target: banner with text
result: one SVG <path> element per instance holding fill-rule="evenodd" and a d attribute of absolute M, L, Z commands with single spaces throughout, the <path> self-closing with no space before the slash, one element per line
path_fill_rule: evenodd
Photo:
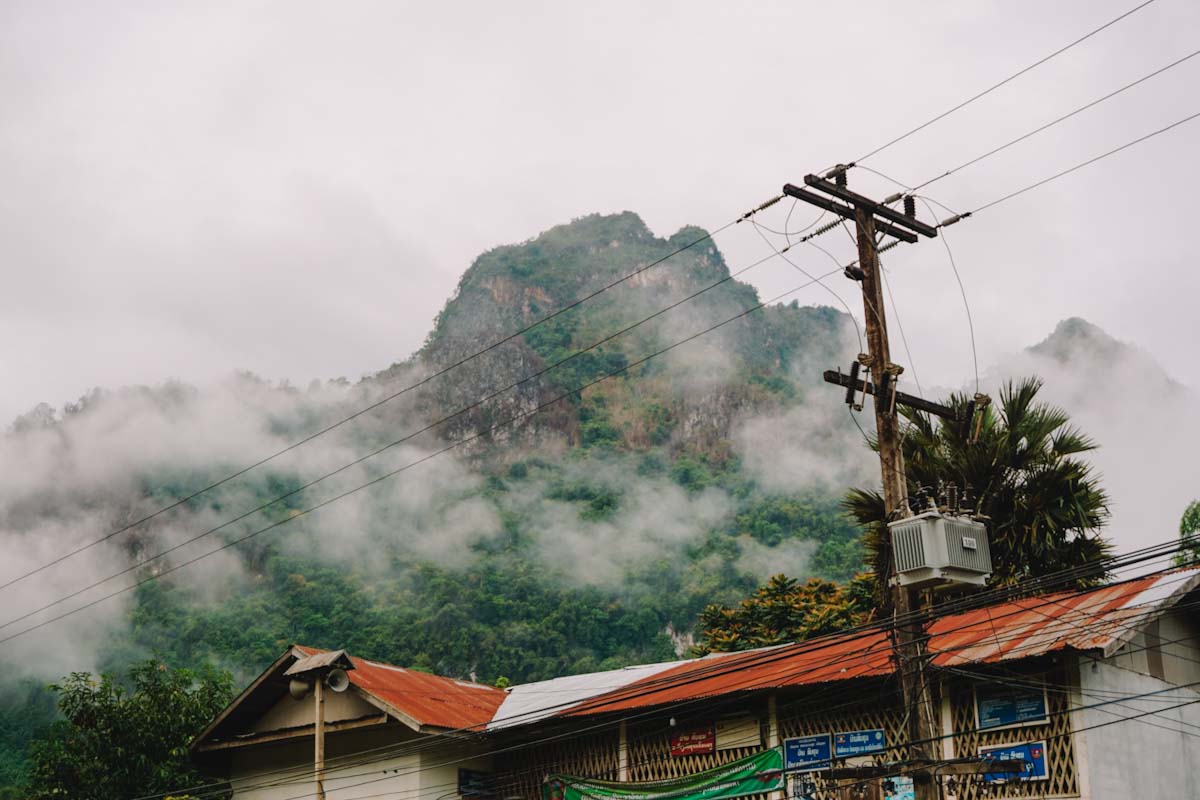
<path fill-rule="evenodd" d="M 709 770 L 673 780 L 645 782 L 620 782 L 591 780 L 561 775 L 550 775 L 543 785 L 543 800 L 722 800 L 784 789 L 782 751 L 778 748 L 772 748 Z"/>

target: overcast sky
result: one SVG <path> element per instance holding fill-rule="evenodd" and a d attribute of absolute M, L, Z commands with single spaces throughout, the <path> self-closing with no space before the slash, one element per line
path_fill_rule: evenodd
<path fill-rule="evenodd" d="M 636 211 L 663 237 L 688 223 L 715 228 L 811 171 L 854 158 L 1108 20 L 1135 2 L 729 3 L 74 2 L 8 0 L 0 6 L 0 249 L 4 279 L 0 300 L 0 420 L 44 401 L 58 406 L 93 387 L 180 379 L 203 382 L 243 367 L 269 378 L 357 377 L 410 355 L 475 254 L 591 212 Z M 974 314 L 981 367 L 1044 337 L 1061 317 L 1082 316 L 1148 351 L 1181 380 L 1194 384 L 1200 289 L 1190 233 L 1200 210 L 1199 120 L 948 230 Z M 1200 6 L 1191 0 L 1159 0 L 1110 29 L 865 163 L 907 182 L 918 182 L 1200 47 Z M 1200 109 L 1200 57 L 1068 122 L 930 187 L 929 194 L 954 208 L 970 208 Z M 963 306 L 940 242 L 895 251 L 886 263 L 923 381 L 959 387 L 972 373 Z M 734 268 L 762 255 L 763 243 L 743 226 L 717 240 Z M 773 262 L 746 275 L 767 297 L 798 282 L 794 270 Z M 892 188 L 858 170 L 851 186 L 881 196 Z M 859 309 L 854 286 L 839 277 L 832 285 Z M 803 264 L 824 269 L 820 253 L 796 251 Z M 830 235 L 829 247 L 848 254 L 849 240 Z M 831 302 L 814 289 L 800 302 Z"/>

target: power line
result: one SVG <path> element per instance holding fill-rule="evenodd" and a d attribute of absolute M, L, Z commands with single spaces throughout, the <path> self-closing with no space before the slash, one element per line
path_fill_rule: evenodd
<path fill-rule="evenodd" d="M 740 669 L 744 669 L 749 661 L 744 659 L 739 661 L 731 667 L 727 667 L 717 663 L 705 670 L 701 670 L 701 674 L 693 675 L 685 682 L 674 681 L 670 678 L 656 678 L 648 682 L 640 692 L 635 696 L 647 694 L 655 688 L 655 685 L 660 684 L 682 685 L 706 678 L 711 677 L 710 673 L 717 674 L 723 674 Z M 847 634 L 843 633 L 824 637 L 819 637 L 809 642 L 810 647 L 806 650 L 819 650 L 837 643 L 839 640 L 844 639 Z M 755 659 L 751 666 L 792 656 L 795 653 L 783 652 L 784 653 L 777 652 L 780 648 L 772 648 L 759 654 L 759 657 Z M 394 749 L 391 754 L 385 754 L 373 759 L 369 759 L 351 764 L 341 765 L 350 767 L 373 763 L 382 760 L 398 753 L 394 746 L 387 746 Z M 598 726 L 592 726 L 581 731 L 577 730 L 555 736 L 548 737 L 538 741 L 542 743 L 564 737 L 576 736 L 583 732 L 590 730 Z M 430 736 L 426 738 L 428 743 L 419 749 L 436 746 L 438 737 Z M 1023 613 L 1024 608 L 1018 608 L 1000 617 Z M 526 747 L 535 746 L 538 742 L 526 743 L 519 745 L 514 749 L 520 749 Z M 1152 545 L 1145 550 L 1156 549 L 1160 549 L 1169 545 L 1168 544 Z M 499 750 L 492 750 L 493 754 L 512 750 L 514 747 L 506 747 Z M 625 720 L 634 719 L 641 717 L 643 713 L 624 717 Z M 1142 616 L 1148 616 L 1156 613 L 1155 609 L 1150 609 Z M 567 706 L 573 706 L 578 704 L 572 702 L 561 704 L 558 707 Z M 967 627 L 973 624 L 969 621 L 965 621 L 961 627 Z M 539 714 L 538 709 L 527 713 L 531 715 Z M 814 669 L 819 669 L 821 665 L 815 665 L 808 671 L 810 672 Z M 409 747 L 404 750 L 404 752 L 413 752 L 413 748 Z M 600 727 L 610 725 L 611 721 L 602 723 Z M 461 732 L 468 732 L 474 729 L 461 729 Z M 256 777 L 265 777 L 268 773 L 263 773 Z M 363 751 L 354 755 L 359 756 L 368 751 Z M 706 698 L 696 698 L 697 702 Z M 366 774 L 374 774 L 372 773 L 360 773 L 360 776 Z M 164 795 L 155 795 L 151 797 L 160 797 Z M 875 627 L 873 624 L 865 627 Z M 1184 608 L 1184 606 L 1177 606 L 1177 608 Z M 379 750 L 388 748 L 375 748 Z M 418 767 L 418 772 L 423 770 Z M 1184 574 L 1184 578 L 1190 577 Z M 944 606 L 953 604 L 941 604 Z M 934 609 L 928 610 L 932 613 Z M 540 709 L 543 712 L 547 709 Z M 300 773 L 303 775 L 308 773 Z M 181 790 L 174 790 L 177 792 Z"/>
<path fill-rule="evenodd" d="M 522 336 L 540 326 L 576 308 L 623 283 L 642 274 L 675 256 L 719 234 L 778 201 L 780 196 L 766 202 L 717 228 L 695 239 L 665 255 L 587 294 L 522 328 L 434 372 L 414 383 L 406 386 L 240 469 L 140 518 L 0 584 L 0 591 L 5 589 L 172 510 L 344 425 L 349 422 L 470 362 Z"/>
<path fill-rule="evenodd" d="M 58 598 L 47 604 L 1 623 L 1 630 L 115 579 L 138 569 L 184 547 L 271 507 L 353 467 L 363 463 L 481 406 L 493 399 L 526 383 L 547 374 L 571 361 L 728 282 L 771 259 L 773 255 L 758 260 L 721 278 L 637 321 L 575 352 L 489 394 L 469 405 L 433 421 L 424 426 L 269 500 L 218 525 L 203 531 L 160 552 L 126 567 L 115 573 Z"/>
<path fill-rule="evenodd" d="M 810 279 L 815 281 L 832 296 L 839 301 L 846 310 L 848 315 L 853 319 L 853 313 L 850 307 L 844 299 L 821 279 L 817 278 L 794 262 L 781 250 L 777 248 L 759 228 L 757 222 L 752 220 L 752 224 L 755 230 L 775 255 L 781 258 L 792 267 Z M 861 335 L 856 324 L 855 329 L 859 342 L 860 352 L 863 344 Z"/>
<path fill-rule="evenodd" d="M 919 396 L 923 398 L 924 394 L 907 339 L 901 319 L 899 309 L 891 289 L 890 282 L 887 278 L 886 270 L 879 259 L 880 276 L 888 295 L 897 324 L 905 354 L 909 364 Z"/>
<path fill-rule="evenodd" d="M 1045 737 L 1046 742 L 1118 723 L 1135 720 L 1147 716 L 1158 715 L 1187 706 L 1200 703 L 1200 697 L 1181 702 L 1165 708 L 1154 709 L 1137 714 Z M 1048 712 L 1047 717 L 1056 717 L 1070 714 L 1078 711 L 1098 709 L 1120 702 L 1115 700 L 1105 700 L 1095 703 L 1066 709 L 1062 711 Z M 981 729 L 977 727 L 971 729 L 959 730 L 926 738 L 919 744 L 933 744 L 969 733 L 980 733 Z M 1199 681 L 1180 686 L 1124 697 L 1123 701 L 1142 699 L 1155 696 L 1174 689 L 1200 685 Z M 343 790 L 388 780 L 393 776 L 387 776 L 339 788 Z M 310 792 L 289 797 L 285 800 L 301 800 L 312 796 L 316 793 Z M 346 800 L 365 800 L 376 795 L 353 796 Z M 879 778 L 878 777 L 863 780 L 858 783 L 869 783 Z M 898 774 L 903 772 L 903 766 L 897 769 Z M 910 747 L 918 742 L 908 742 Z"/>
<path fill-rule="evenodd" d="M 639 690 L 636 694 L 619 698 L 625 700 L 652 693 L 660 685 L 683 685 L 718 675 L 777 660 L 797 656 L 796 648 L 783 652 L 778 652 L 780 648 L 771 648 L 764 651 L 756 658 L 739 660 L 732 666 L 715 663 L 709 668 L 701 670 L 691 675 L 684 681 L 677 681 L 670 678 L 655 678 L 639 686 Z M 1115 557 L 1108 559 L 1114 563 L 1121 562 L 1134 563 L 1138 560 L 1148 555 L 1170 555 L 1170 550 L 1182 550 L 1187 544 L 1178 539 L 1174 545 L 1170 542 L 1153 545 L 1134 552 L 1124 557 Z M 802 646 L 800 652 L 805 653 L 822 649 L 835 645 L 854 633 L 853 630 L 810 640 Z M 920 616 L 933 619 L 935 614 L 941 616 L 951 611 L 951 607 L 963 605 L 962 601 L 955 601 L 948 603 L 944 603 L 920 612 Z M 1002 619 L 1006 616 L 1012 616 L 1024 613 L 1029 609 L 1025 606 L 1020 606 L 994 619 Z M 863 632 L 884 627 L 889 623 L 871 623 L 858 628 L 859 632 Z M 397 753 L 393 750 L 392 754 L 386 754 L 378 758 L 342 766 L 357 766 L 386 758 Z M 540 708 L 527 713 L 531 716 L 546 712 L 547 708 Z M 436 746 L 437 737 L 429 736 L 427 747 Z M 569 701 L 556 707 L 569 707 L 580 705 L 575 701 Z M 968 620 L 963 622 L 960 628 L 972 626 L 975 622 Z M 1182 574 L 1179 578 L 1173 579 L 1173 581 L 1190 579 L 1191 575 Z M 1070 578 L 1073 570 L 1065 570 L 1060 572 Z M 1046 586 L 1046 580 L 1041 578 L 1037 582 L 1039 586 Z M 1156 609 L 1150 609 L 1142 616 L 1146 616 L 1156 613 Z M 980 597 L 995 593 L 990 591 L 973 597 Z M 814 665 L 809 671 L 820 669 L 822 665 Z M 474 728 L 463 728 L 460 732 L 470 732 Z M 571 735 L 578 735 L 580 731 L 574 731 Z M 1025 581 L 1026 586 L 1034 581 Z M 395 746 L 377 749 L 389 749 Z M 958 629 L 950 629 L 951 633 Z M 549 706 L 551 710 L 557 706 Z M 163 795 L 156 795 L 151 797 L 160 797 Z M 355 756 L 362 756 L 361 752 Z M 533 746 L 528 744 L 521 746 Z M 970 600 L 975 598 L 966 598 Z"/>
<path fill-rule="evenodd" d="M 640 684 L 641 694 L 652 692 L 659 685 L 681 686 L 744 669 L 749 661 L 752 666 L 777 660 L 787 655 L 776 652 L 779 648 L 768 648 L 759 654 L 760 659 L 741 659 L 732 667 L 718 662 L 695 672 L 682 681 L 669 677 L 656 677 Z M 372 751 L 390 751 L 370 759 L 338 765 L 342 768 L 360 766 L 396 756 L 426 750 L 444 742 L 446 736 L 472 732 L 477 729 L 473 726 L 439 734 L 426 735 L 423 741 L 386 746 L 350 755 L 344 758 L 356 758 Z M 610 728 L 613 722 L 610 718 L 586 727 L 543 737 L 532 742 L 524 742 L 491 750 L 486 755 L 493 755 L 533 747 L 563 738 L 571 738 L 594 730 Z M 537 721 L 537 716 L 555 708 L 563 709 L 581 705 L 578 700 L 569 700 L 554 706 L 538 708 L 525 713 L 530 722 Z M 194 789 L 225 785 L 212 783 L 182 789 L 178 788 L 161 794 L 140 796 L 134 800 L 147 800 Z M 704 697 L 685 701 L 672 708 L 703 705 L 706 712 L 713 703 L 712 698 Z M 620 720 L 629 721 L 661 713 L 661 708 L 651 708 L 640 712 L 626 715 Z M 256 774 L 255 778 L 292 771 L 287 769 L 278 769 Z M 314 774 L 316 769 L 301 771 L 292 777 L 297 779 Z M 739 701 L 741 697 L 731 696 L 715 704 L 721 705 Z M 417 768 L 404 774 L 418 773 L 444 764 Z M 753 691 L 767 684 L 750 684 L 745 691 Z M 818 664 L 808 668 L 807 673 L 824 668 Z M 372 773 L 361 773 L 341 778 L 356 777 Z M 247 788 L 260 788 L 267 784 L 257 784 Z M 461 759 L 447 763 L 460 763 Z"/>
<path fill-rule="evenodd" d="M 911 195 L 922 200 L 932 213 L 929 202 L 933 202 L 949 211 L 952 215 L 935 226 L 940 229 L 972 217 L 985 210 L 1056 180 L 1196 119 L 1200 112 L 1196 112 L 1174 122 L 1091 158 L 1009 193 L 967 212 L 956 212 L 942 204 L 923 195 Z M 979 392 L 978 356 L 975 340 L 973 320 L 966 292 L 951 249 L 943 231 L 941 238 L 960 289 L 967 315 L 971 342 L 976 388 Z M 863 166 L 868 170 L 912 192 L 916 189 L 901 182 L 875 169 Z M 1189 58 L 1200 53 L 1196 51 Z"/>
<path fill-rule="evenodd" d="M 1011 670 L 995 668 L 996 672 L 1004 674 L 984 674 L 951 668 L 945 672 L 965 677 L 980 682 L 1029 691 L 1043 689 L 1048 692 L 1052 691 L 1069 699 L 1072 694 L 1077 691 L 1081 697 L 1087 697 L 1095 699 L 1112 699 L 1117 707 L 1132 711 L 1140 711 L 1144 709 L 1127 706 L 1123 701 L 1129 700 L 1129 693 L 1078 688 L 1050 681 L 1022 680 L 1025 676 Z M 1200 738 L 1200 734 L 1189 731 L 1158 724 L 1148 720 L 1138 720 L 1145 724 L 1177 734 Z M 1181 726 L 1200 730 L 1200 725 L 1179 719 Z M 1196 698 L 1176 697 L 1164 698 L 1164 702 L 1176 702 L 1182 699 L 1191 700 Z M 1104 709 L 1096 709 L 1107 714 L 1120 715 L 1115 712 Z"/>
<path fill-rule="evenodd" d="M 1080 113 L 1122 93 L 1187 61 L 1200 54 L 1200 50 L 1196 50 L 1140 78 L 1048 122 L 1011 140 L 910 188 L 910 191 L 917 191 L 976 163 L 999 153 L 1008 148 L 1075 116 Z"/>
<path fill-rule="evenodd" d="M 502 422 L 486 428 L 359 485 L 306 508 L 292 511 L 289 516 L 242 536 L 224 543 L 217 548 L 187 560 L 67 611 L 0 639 L 2 644 L 103 602 L 171 574 L 196 562 L 302 517 L 353 494 L 382 482 L 451 450 L 489 435 L 507 426 L 528 418 L 561 401 L 577 394 L 592 386 L 636 367 L 795 293 L 832 274 L 831 272 L 748 308 L 737 314 L 613 371 L 544 402 L 527 411 L 521 412 Z M 5 622 L 4 627 L 30 615 Z"/>
<path fill-rule="evenodd" d="M 797 655 L 795 647 L 785 653 L 776 647 L 764 650 L 754 659 L 740 659 L 732 669 L 718 662 L 708 668 L 692 673 L 686 681 L 678 681 L 668 677 L 657 677 L 641 684 L 637 696 L 650 693 L 662 684 L 681 685 L 750 666 L 757 666 Z M 840 633 L 816 637 L 801 644 L 800 653 L 810 653 L 836 645 L 852 634 L 868 632 L 886 627 L 888 621 L 868 623 Z M 1171 540 L 1134 551 L 1126 556 L 1116 556 L 1108 558 L 1119 569 L 1127 562 L 1132 563 L 1148 555 L 1170 556 L 1173 551 L 1184 549 L 1189 543 Z M 997 590 L 989 590 L 965 599 L 938 604 L 920 613 L 923 618 L 930 619 L 961 610 L 966 605 L 970 605 L 996 594 Z M 1048 575 L 1034 581 L 1026 580 L 1015 588 L 1027 588 L 1035 583 L 1040 589 L 1054 586 L 1049 579 L 1056 576 Z M 535 716 L 548 710 L 579 705 L 577 701 L 570 701 L 527 712 L 526 716 Z M 448 732 L 452 734 L 470 734 L 478 729 L 474 726 Z M 1067 580 L 1074 579 L 1073 570 L 1064 570 L 1057 574 Z M 1024 607 L 1019 607 L 995 619 L 1024 613 Z M 440 738 L 429 734 L 425 739 L 429 746 L 434 746 Z M 389 745 L 375 750 L 392 749 L 397 746 Z M 966 627 L 974 623 L 967 621 L 961 627 Z M 819 664 L 810 669 L 820 669 Z M 358 756 L 370 751 L 361 751 Z"/>
<path fill-rule="evenodd" d="M 939 237 L 944 247 L 953 273 L 960 291 L 967 319 L 973 366 L 976 394 L 980 393 L 980 386 L 979 367 L 975 331 L 972 314 L 967 293 L 946 235 L 944 230 Z M 919 197 L 932 217 L 937 218 L 928 201 L 923 197 Z"/>
<path fill-rule="evenodd" d="M 862 701 L 861 692 L 857 687 L 850 686 L 842 688 L 841 696 L 848 696 L 854 698 L 848 703 L 842 704 L 842 706 L 831 706 L 823 705 L 812 713 L 816 714 L 826 715 L 832 710 L 836 710 L 841 707 L 850 706 L 861 705 Z M 1119 693 L 1115 698 L 1105 698 L 1105 702 L 1093 704 L 1087 708 L 1099 708 L 1111 704 L 1120 704 L 1121 701 L 1126 701 L 1132 699 L 1143 699 L 1147 696 L 1145 693 L 1139 694 Z M 591 728 L 586 728 L 581 731 L 577 730 L 568 732 L 552 738 L 572 737 L 576 737 L 593 729 Z M 815 698 L 809 696 L 798 699 L 788 704 L 789 707 L 793 705 L 810 705 Z M 492 783 L 493 787 L 504 784 L 506 778 L 511 779 L 510 775 L 503 775 L 496 778 Z M 618 721 L 626 722 L 639 717 L 644 716 L 644 714 L 622 716 Z M 598 773 L 594 772 L 584 776 L 576 776 L 579 777 L 599 777 L 612 771 L 606 770 Z M 366 785 L 372 783 L 376 783 L 387 779 L 392 776 L 385 777 L 363 782 L 355 786 Z M 375 774 L 375 771 L 365 773 L 359 773 L 358 775 L 342 776 L 343 779 L 358 777 Z M 522 744 L 522 748 L 535 746 L 540 743 L 545 743 L 546 740 L 540 740 L 539 742 Z M 656 708 L 646 713 L 655 714 L 662 714 L 663 708 Z M 484 755 L 493 755 L 511 748 L 502 748 L 499 750 L 494 750 Z M 288 800 L 298 800 L 301 798 L 311 796 L 304 793 Z M 761 688 L 767 688 L 765 683 L 751 686 L 750 689 Z M 609 727 L 613 724 L 613 720 L 608 720 L 601 724 L 605 727 Z M 1068 713 L 1072 710 L 1080 710 L 1078 709 L 1068 709 L 1067 712 L 1053 712 L 1055 716 L 1064 713 Z M 1144 616 L 1148 616 L 1157 613 L 1153 610 L 1149 610 Z M 1156 696 L 1171 689 L 1166 689 L 1159 692 L 1151 693 Z M 672 706 L 673 711 L 680 705 L 687 705 L 687 702 Z M 418 768 L 415 770 L 409 772 L 421 772 L 427 768 Z M 654 761 L 662 759 L 648 759 L 645 763 L 654 763 Z M 444 766 L 444 764 L 432 765 L 427 769 L 431 769 L 438 766 Z M 945 668 L 945 671 L 950 672 L 955 671 L 953 668 Z M 1157 709 L 1154 713 L 1159 713 L 1168 709 Z M 692 702 L 705 699 L 706 698 L 695 698 Z M 954 735 L 961 735 L 963 731 L 959 731 Z M 812 669 L 818 669 L 821 667 L 817 666 Z M 725 703 L 730 702 L 726 699 Z M 450 763 L 459 763 L 457 762 L 447 762 Z"/>
<path fill-rule="evenodd" d="M 998 198 L 961 215 L 962 218 L 975 215 L 982 211 L 1037 188 L 1082 168 L 1134 146 L 1200 117 L 1200 111 L 1190 115 L 1099 155 L 1077 164 L 1069 168 Z M 939 227 L 948 224 L 944 220 Z"/>
<path fill-rule="evenodd" d="M 1101 32 L 1156 1 L 1146 0 L 1073 41 L 954 106 L 878 147 L 855 160 L 855 164 L 875 155 L 963 108 L 981 98 Z"/>

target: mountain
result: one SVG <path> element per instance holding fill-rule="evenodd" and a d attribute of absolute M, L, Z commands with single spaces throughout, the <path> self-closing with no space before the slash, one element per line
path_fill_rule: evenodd
<path fill-rule="evenodd" d="M 1001 361 L 993 371 L 992 388 L 1005 378 L 1034 374 L 1046 381 L 1042 396 L 1065 409 L 1076 426 L 1101 445 L 1090 459 L 1102 476 L 1112 500 L 1111 519 L 1105 531 L 1121 552 L 1174 538 L 1182 512 L 1200 493 L 1194 465 L 1196 444 L 1200 439 L 1200 396 L 1175 379 L 1141 347 L 1117 340 L 1097 325 L 1076 317 L 1062 320 L 1047 339 Z"/>
<path fill-rule="evenodd" d="M 1134 345 L 1118 341 L 1098 326 L 1078 317 L 1070 317 L 1059 322 L 1052 333 L 1043 341 L 1026 349 L 1028 354 L 1053 362 L 1061 368 L 1075 369 L 1079 368 L 1107 370 L 1118 364 L 1124 369 L 1135 371 L 1138 377 L 1152 391 L 1171 388 L 1182 389 L 1150 355 Z"/>
<path fill-rule="evenodd" d="M 42 682 L 74 670 L 112 669 L 148 655 L 179 666 L 213 662 L 246 676 L 256 672 L 290 642 L 341 648 L 441 674 L 522 681 L 670 657 L 680 651 L 704 604 L 738 600 L 771 573 L 846 578 L 861 567 L 857 533 L 836 505 L 844 486 L 871 477 L 869 453 L 820 371 L 848 357 L 848 318 L 829 308 L 780 304 L 740 315 L 760 302 L 753 288 L 732 278 L 718 248 L 703 235 L 696 227 L 659 239 L 633 213 L 588 216 L 482 255 L 467 269 L 419 352 L 355 384 L 339 380 L 298 388 L 241 374 L 213 387 L 180 384 L 95 391 L 59 410 L 43 405 L 17 420 L 0 442 L 0 542 L 7 560 L 0 582 L 135 522 L 136 526 L 8 591 L 10 619 L 127 568 L 128 574 L 53 610 L 131 586 L 110 599 L 13 641 L 4 655 L 8 684 L 0 687 L 0 706 L 18 741 L 0 743 L 0 772 L 19 773 L 21 741 L 48 716 Z M 156 511 L 373 403 L 377 408 L 235 479 L 156 515 Z M 523 330 L 475 359 L 470 354 Z M 131 578 L 162 577 L 133 587 Z M 308 508 L 347 493 L 316 512 Z"/>

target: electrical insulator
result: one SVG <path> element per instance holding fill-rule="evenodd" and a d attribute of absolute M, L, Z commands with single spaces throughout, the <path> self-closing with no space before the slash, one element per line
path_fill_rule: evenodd
<path fill-rule="evenodd" d="M 916 212 L 915 201 L 915 197 L 911 195 L 904 196 L 904 215 L 911 217 L 915 217 Z"/>

